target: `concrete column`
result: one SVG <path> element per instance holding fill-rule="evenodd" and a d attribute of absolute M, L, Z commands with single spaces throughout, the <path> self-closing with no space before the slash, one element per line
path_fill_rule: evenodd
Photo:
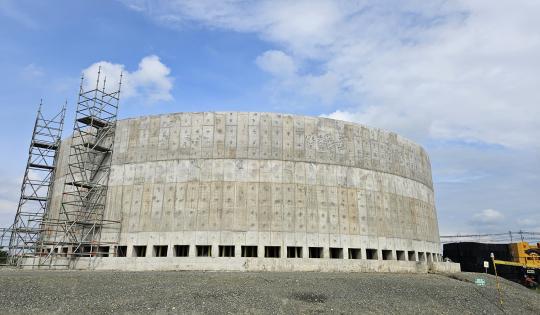
<path fill-rule="evenodd" d="M 128 244 L 127 247 L 126 253 L 126 257 L 132 257 L 133 255 L 133 244 Z"/>
<path fill-rule="evenodd" d="M 321 258 L 329 258 L 330 256 L 329 247 L 325 247 L 327 246 L 323 247 L 323 257 Z"/>
<path fill-rule="evenodd" d="M 362 248 L 360 249 L 361 253 L 361 259 L 365 260 L 367 259 L 367 255 L 366 248 Z"/>

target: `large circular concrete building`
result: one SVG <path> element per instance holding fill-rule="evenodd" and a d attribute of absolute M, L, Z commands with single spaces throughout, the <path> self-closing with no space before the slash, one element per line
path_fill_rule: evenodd
<path fill-rule="evenodd" d="M 101 239 L 117 244 L 108 257 L 102 257 L 93 267 L 100 269 L 124 269 L 275 270 L 368 271 L 426 271 L 428 266 L 441 265 L 440 246 L 429 158 L 423 148 L 397 134 L 352 123 L 330 119 L 271 113 L 239 112 L 181 113 L 125 119 L 117 122 L 104 217 L 121 222 L 120 234 L 103 232 Z M 59 207 L 65 175 L 68 149 L 62 149 L 50 209 L 52 218 Z"/>

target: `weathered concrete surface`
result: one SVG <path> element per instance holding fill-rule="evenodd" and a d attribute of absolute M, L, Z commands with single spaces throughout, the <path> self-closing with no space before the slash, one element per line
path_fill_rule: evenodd
<path fill-rule="evenodd" d="M 272 271 L 293 272 L 297 271 L 308 272 L 380 272 L 423 273 L 431 272 L 448 273 L 455 273 L 460 271 L 459 264 L 447 262 L 429 262 L 431 263 L 408 261 L 357 260 L 343 259 L 318 259 L 302 258 L 286 259 L 264 258 L 224 257 L 215 258 L 209 257 L 99 257 L 91 259 L 82 257 L 78 259 L 72 269 L 81 270 L 89 269 L 96 270 L 143 271 L 232 271 L 247 272 Z M 67 263 L 66 259 L 58 258 L 57 264 Z"/>
<path fill-rule="evenodd" d="M 241 256 L 241 245 L 259 246 L 259 258 L 264 254 L 264 246 L 281 246 L 281 257 L 285 257 L 287 246 L 302 247 L 303 257 L 307 257 L 309 247 L 323 247 L 323 257 L 329 257 L 329 248 L 342 248 L 346 259 L 349 248 L 359 249 L 361 258 L 367 258 L 366 248 L 376 250 L 378 260 L 382 260 L 384 250 L 390 260 L 440 261 L 440 246 L 429 158 L 421 147 L 393 133 L 332 119 L 265 113 L 183 113 L 135 118 L 118 122 L 107 201 L 106 218 L 123 222 L 120 236 L 104 231 L 102 239 L 127 246 L 127 257 L 133 256 L 133 245 L 147 245 L 147 257 L 153 256 L 153 245 L 169 245 L 168 256 L 173 256 L 173 245 L 190 245 L 189 257 L 195 257 L 195 245 L 212 245 L 212 256 L 218 256 L 218 245 L 235 245 L 235 257 Z M 54 218 L 59 208 L 67 160 L 67 146 L 63 146 L 60 168 L 54 189 L 51 213 Z"/>
<path fill-rule="evenodd" d="M 193 272 L 83 272 L 79 271 L 59 272 L 22 271 L 4 272 L 0 268 L 0 307 L 2 313 L 19 314 L 184 314 L 315 314 L 323 313 L 342 314 L 540 314 L 540 295 L 523 287 L 501 279 L 502 296 L 504 304 L 500 307 L 494 277 L 489 275 L 461 273 L 453 274 L 452 278 L 437 274 L 361 273 L 307 273 L 303 272 L 279 273 Z M 486 279 L 486 286 L 482 287 L 473 284 L 476 277 Z"/>

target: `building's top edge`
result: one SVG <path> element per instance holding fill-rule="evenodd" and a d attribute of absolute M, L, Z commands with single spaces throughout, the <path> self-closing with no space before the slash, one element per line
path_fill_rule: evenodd
<path fill-rule="evenodd" d="M 184 114 L 203 114 L 207 113 L 220 114 L 228 114 L 232 113 L 241 114 L 255 114 L 262 115 L 266 114 L 271 115 L 277 115 L 287 117 L 301 117 L 306 118 L 319 119 L 324 120 L 324 119 L 342 122 L 346 124 L 354 125 L 362 127 L 368 129 L 385 133 L 389 135 L 395 135 L 398 139 L 402 141 L 419 147 L 424 150 L 422 146 L 415 142 L 393 131 L 377 127 L 374 127 L 363 124 L 340 119 L 331 118 L 320 116 L 314 116 L 294 114 L 275 112 L 256 112 L 234 111 L 207 111 L 203 112 L 179 112 L 159 114 L 141 116 L 124 118 L 119 120 L 120 121 L 140 120 L 140 119 L 161 117 L 170 116 L 176 116 Z"/>

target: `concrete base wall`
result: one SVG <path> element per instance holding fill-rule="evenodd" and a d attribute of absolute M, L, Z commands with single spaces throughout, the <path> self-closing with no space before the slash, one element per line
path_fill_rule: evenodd
<path fill-rule="evenodd" d="M 299 258 L 285 259 L 251 258 L 234 257 L 228 258 L 198 257 L 194 258 L 188 257 L 177 258 L 173 257 L 100 257 L 94 259 L 80 258 L 75 262 L 74 269 L 79 270 L 107 270 L 130 271 L 233 271 L 248 272 L 263 271 L 286 272 L 384 272 L 419 273 L 435 272 L 448 273 L 460 272 L 460 265 L 456 263 L 444 262 L 383 261 L 379 260 L 319 259 L 305 259 Z M 63 264 L 63 259 L 57 259 L 57 264 Z"/>

